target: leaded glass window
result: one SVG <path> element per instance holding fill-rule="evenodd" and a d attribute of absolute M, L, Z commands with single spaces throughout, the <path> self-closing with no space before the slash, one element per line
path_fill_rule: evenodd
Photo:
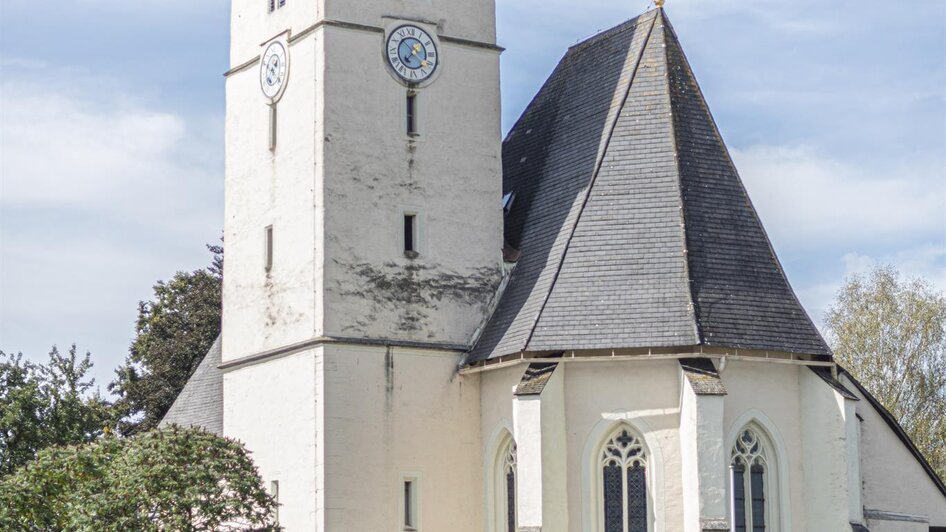
<path fill-rule="evenodd" d="M 735 532 L 763 532 L 767 531 L 766 518 L 767 503 L 766 495 L 769 466 L 767 451 L 760 434 L 752 428 L 745 428 L 738 437 L 732 453 L 732 478 L 733 512 Z"/>
<path fill-rule="evenodd" d="M 602 531 L 607 532 L 648 532 L 648 527 L 647 456 L 641 439 L 626 427 L 621 427 L 611 435 L 603 447 L 600 458 L 602 497 Z"/>
<path fill-rule="evenodd" d="M 516 532 L 517 528 L 516 499 L 517 471 L 517 448 L 515 442 L 510 441 L 503 455 L 503 471 L 505 486 L 505 504 L 504 521 L 507 532 Z"/>

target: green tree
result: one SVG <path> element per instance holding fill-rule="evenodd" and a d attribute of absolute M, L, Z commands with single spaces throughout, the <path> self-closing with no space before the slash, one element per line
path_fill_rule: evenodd
<path fill-rule="evenodd" d="M 895 417 L 941 477 L 946 478 L 946 399 L 946 297 L 923 279 L 903 280 L 896 270 L 888 266 L 878 268 L 866 276 L 853 276 L 843 286 L 826 315 L 830 342 L 839 363 L 853 374 Z"/>
<path fill-rule="evenodd" d="M 38 451 L 49 446 L 75 444 L 92 441 L 101 435 L 105 427 L 114 421 L 114 413 L 107 401 L 91 391 L 95 380 L 86 377 L 92 366 L 90 354 L 79 356 L 74 344 L 64 356 L 53 346 L 47 364 L 36 364 L 25 360 L 22 354 L 8 354 L 0 351 L 0 475 L 7 475 L 21 465 L 35 458 Z"/>
<path fill-rule="evenodd" d="M 53 448 L 42 451 L 37 460 L 0 480 L 0 530 L 103 532 L 118 531 L 178 531 L 279 530 L 273 523 L 278 503 L 263 490 L 261 478 L 246 449 L 237 442 L 194 429 L 173 427 L 124 439 L 108 436 L 95 443 L 78 446 Z"/>
<path fill-rule="evenodd" d="M 123 434 L 132 434 L 153 429 L 158 425 L 221 331 L 221 297 L 223 248 L 218 246 L 207 246 L 214 255 L 213 264 L 208 269 L 191 272 L 178 272 L 169 282 L 159 281 L 154 287 L 154 300 L 139 303 L 136 334 L 124 364 L 116 370 L 117 377 L 108 388 L 119 397 L 115 404 L 125 416 L 118 427 Z"/>

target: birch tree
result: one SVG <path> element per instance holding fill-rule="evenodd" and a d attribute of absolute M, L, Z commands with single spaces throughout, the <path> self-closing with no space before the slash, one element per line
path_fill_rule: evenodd
<path fill-rule="evenodd" d="M 838 362 L 849 371 L 892 413 L 941 477 L 946 478 L 946 385 L 946 296 L 935 289 L 929 281 L 918 279 L 905 280 L 893 267 L 878 267 L 868 275 L 856 275 L 847 280 L 826 315 L 825 321 L 829 330 L 828 338 Z"/>

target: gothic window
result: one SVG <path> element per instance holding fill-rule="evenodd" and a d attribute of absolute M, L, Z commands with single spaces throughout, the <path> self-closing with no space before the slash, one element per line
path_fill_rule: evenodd
<path fill-rule="evenodd" d="M 606 532 L 647 532 L 649 528 L 649 515 L 647 485 L 647 455 L 641 438 L 636 435 L 626 426 L 622 426 L 611 435 L 602 448 L 599 461 L 601 494 L 601 531 Z"/>
<path fill-rule="evenodd" d="M 732 496 L 734 528 L 735 532 L 765 532 L 772 529 L 767 524 L 770 518 L 768 510 L 770 506 L 767 497 L 771 497 L 771 476 L 770 453 L 762 433 L 754 428 L 748 426 L 739 434 L 732 452 L 731 468 L 732 472 Z"/>
<path fill-rule="evenodd" d="M 517 473 L 517 450 L 515 442 L 510 439 L 503 453 L 503 464 L 502 468 L 503 476 L 501 480 L 504 484 L 505 497 L 504 498 L 505 506 L 503 515 L 506 532 L 516 532 L 517 528 L 516 499 Z"/>

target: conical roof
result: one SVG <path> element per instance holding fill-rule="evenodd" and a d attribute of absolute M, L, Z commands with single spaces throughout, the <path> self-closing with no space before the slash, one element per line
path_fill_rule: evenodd
<path fill-rule="evenodd" d="M 466 361 L 472 363 L 516 353 L 591 349 L 721 347 L 831 356 L 830 351 L 793 292 L 718 131 L 677 38 L 662 9 L 653 10 L 571 48 L 510 133 L 503 145 L 504 193 L 515 195 L 504 227 L 507 243 L 522 254 L 497 307 Z"/>

